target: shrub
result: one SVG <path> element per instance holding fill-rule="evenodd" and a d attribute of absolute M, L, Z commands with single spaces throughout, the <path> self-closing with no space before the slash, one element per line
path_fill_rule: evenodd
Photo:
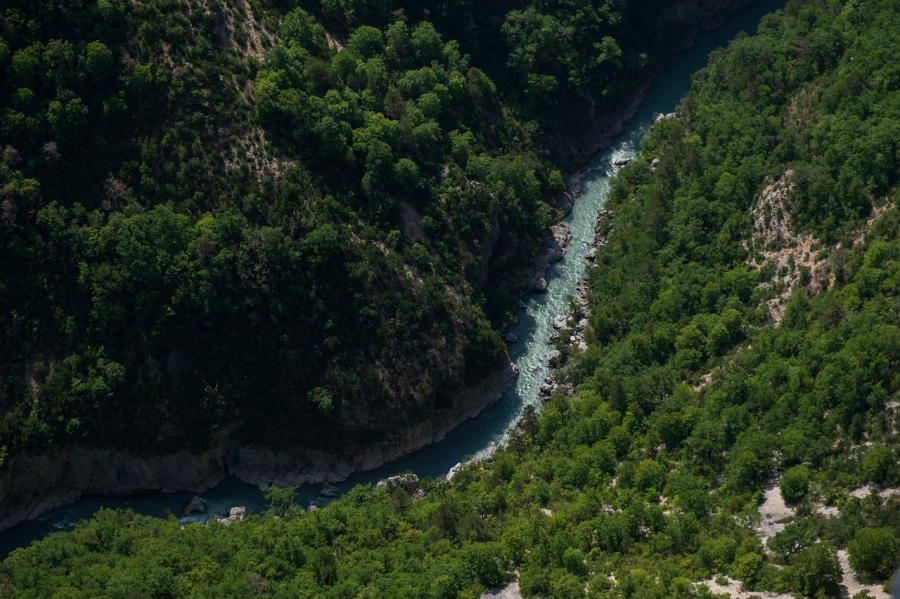
<path fill-rule="evenodd" d="M 800 501 L 805 497 L 808 491 L 809 483 L 809 476 L 807 468 L 800 466 L 794 466 L 786 471 L 780 480 L 779 485 L 782 497 L 786 502 L 793 503 Z"/>
<path fill-rule="evenodd" d="M 862 576 L 885 579 L 891 576 L 900 559 L 900 543 L 888 528 L 866 528 L 858 530 L 849 546 L 849 562 L 854 571 Z"/>
<path fill-rule="evenodd" d="M 867 481 L 881 484 L 888 483 L 891 479 L 896 467 L 896 462 L 890 448 L 883 446 L 878 446 L 869 450 L 861 460 L 861 466 L 862 472 Z"/>
<path fill-rule="evenodd" d="M 815 596 L 820 591 L 824 591 L 829 594 L 836 594 L 838 585 L 842 580 L 842 572 L 835 550 L 821 543 L 817 543 L 801 551 L 793 561 L 795 590 L 805 596 Z"/>

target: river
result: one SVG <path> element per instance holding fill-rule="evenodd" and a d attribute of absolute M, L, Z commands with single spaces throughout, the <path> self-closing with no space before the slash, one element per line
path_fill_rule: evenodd
<path fill-rule="evenodd" d="M 567 311 L 569 296 L 574 296 L 585 273 L 585 255 L 589 249 L 597 213 L 607 197 L 610 179 L 615 173 L 613 161 L 634 156 L 654 114 L 672 112 L 688 90 L 690 75 L 705 66 L 710 51 L 725 45 L 741 31 L 754 32 L 762 16 L 784 7 L 785 0 L 758 0 L 734 16 L 719 29 L 698 35 L 694 48 L 674 59 L 655 81 L 644 102 L 609 148 L 597 155 L 583 172 L 582 194 L 565 220 L 571 226 L 572 238 L 566 257 L 551 267 L 547 277 L 548 291 L 523 298 L 529 309 L 519 312 L 519 322 L 512 330 L 519 338 L 509 349 L 512 359 L 519 366 L 520 375 L 514 388 L 507 391 L 499 401 L 476 418 L 462 424 L 448 434 L 444 440 L 372 471 L 358 473 L 336 486 L 338 495 L 359 484 L 367 484 L 401 472 L 412 471 L 422 478 L 443 476 L 457 463 L 483 454 L 501 441 L 527 404 L 540 404 L 537 395 L 541 381 L 550 373 L 544 357 L 551 348 L 545 342 L 553 335 L 552 322 L 556 315 Z M 179 514 L 190 494 L 156 494 L 148 497 L 127 499 L 103 497 L 86 498 L 74 504 L 51 511 L 41 517 L 0 534 L 0 560 L 11 551 L 58 530 L 70 530 L 80 520 L 89 517 L 101 507 L 130 508 L 143 514 L 163 516 L 169 513 Z M 210 490 L 204 497 L 207 503 L 207 515 L 195 514 L 181 521 L 203 521 L 211 513 L 227 513 L 232 506 L 246 506 L 257 512 L 266 508 L 266 503 L 260 489 L 231 477 Z M 304 506 L 323 503 L 316 496 L 321 488 L 311 485 L 299 489 L 297 500 Z"/>

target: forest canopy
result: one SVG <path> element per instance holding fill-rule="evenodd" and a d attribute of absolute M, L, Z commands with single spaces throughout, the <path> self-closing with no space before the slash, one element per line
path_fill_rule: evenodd
<path fill-rule="evenodd" d="M 624 598 L 710 597 L 713 585 L 814 596 L 837 596 L 851 573 L 884 584 L 900 560 L 897 446 L 900 334 L 900 215 L 896 208 L 900 152 L 893 132 L 900 122 L 900 16 L 893 1 L 791 0 L 785 9 L 763 19 L 758 32 L 713 53 L 674 116 L 653 125 L 634 164 L 618 172 L 607 205 L 612 216 L 601 224 L 606 240 L 589 272 L 589 348 L 574 352 L 562 376 L 578 389 L 571 398 L 559 392 L 537 412 L 527 408 L 504 450 L 460 470 L 451 481 L 422 481 L 420 494 L 362 485 L 323 509 L 306 512 L 291 502 L 292 490 L 271 490 L 271 511 L 228 525 L 200 525 L 106 510 L 69 533 L 59 533 L 14 553 L 0 565 L 0 592 L 10 596 L 117 596 L 126 592 L 154 596 L 271 594 L 304 597 L 475 597 L 516 573 L 523 596 Z M 372 191 L 389 180 L 378 164 L 379 152 L 405 151 L 406 132 L 373 115 L 336 132 L 364 179 L 373 151 Z M 433 76 L 410 75 L 408 85 L 428 84 L 437 98 L 416 103 L 414 110 L 440 118 L 441 84 L 452 99 L 453 53 L 423 42 Z M 68 367 L 96 398 L 104 398 L 104 382 L 126 375 L 99 345 L 85 364 L 73 359 Z M 360 77 L 355 94 L 363 95 L 360 64 L 388 54 L 393 38 L 368 30 L 348 40 L 346 77 Z M 105 228 L 126 232 L 138 216 L 171 231 L 190 218 L 159 207 L 99 224 L 98 240 L 116 241 Z M 280 75 L 271 62 L 255 76 L 273 82 L 273 93 L 313 97 L 292 74 L 289 49 Z M 300 247 L 318 260 L 333 260 L 328 239 L 343 239 L 335 225 Z M 502 173 L 516 161 L 475 151 L 464 165 Z M 490 79 L 469 71 L 464 86 L 477 116 L 472 89 L 487 97 Z M 242 221 L 236 215 L 210 225 L 207 235 L 239 235 Z M 773 523 L 764 512 L 779 499 L 790 515 Z M 57 206 L 53 223 L 85 213 L 83 208 Z M 353 113 L 353 103 L 339 95 L 329 105 Z M 355 129 L 371 129 L 358 157 Z M 408 90 L 397 87 L 398 106 L 409 106 Z M 286 127 L 278 143 L 297 144 Z M 61 225 L 63 239 L 84 232 Z M 532 23 L 525 10 L 509 22 Z M 296 25 L 316 40 L 316 27 Z M 409 155 L 422 174 L 430 167 Z"/>
<path fill-rule="evenodd" d="M 557 214 L 550 199 L 563 188 L 558 135 L 576 123 L 559 118 L 542 94 L 562 92 L 565 104 L 581 115 L 588 97 L 611 102 L 629 92 L 614 76 L 634 65 L 620 55 L 665 57 L 658 37 L 625 35 L 651 26 L 663 37 L 682 35 L 688 24 L 658 19 L 629 2 L 590 9 L 576 35 L 566 6 L 490 3 L 477 13 L 465 4 L 234 2 L 89 0 L 57 3 L 13 0 L 4 5 L 0 31 L 0 136 L 0 315 L 0 445 L 4 455 L 42 452 L 74 442 L 146 453 L 205 448 L 223 430 L 243 444 L 328 446 L 323 430 L 343 425 L 351 437 L 383 437 L 423 419 L 458 391 L 504 366 L 505 349 L 498 332 L 513 320 L 512 291 L 499 284 L 504 271 L 528 263 Z M 593 40 L 607 49 L 609 63 L 595 63 L 592 41 L 582 53 L 574 48 Z M 360 406 L 393 419 L 352 422 Z"/>

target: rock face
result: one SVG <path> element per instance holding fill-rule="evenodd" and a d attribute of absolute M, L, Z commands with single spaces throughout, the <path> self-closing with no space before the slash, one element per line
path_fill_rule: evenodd
<path fill-rule="evenodd" d="M 389 491 L 393 491 L 399 488 L 403 488 L 407 493 L 412 494 L 416 492 L 419 488 L 419 479 L 417 475 L 411 473 L 407 473 L 387 478 L 387 479 L 380 481 L 376 484 L 376 488 L 383 488 Z"/>
<path fill-rule="evenodd" d="M 193 513 L 205 513 L 206 509 L 205 503 L 203 499 L 195 495 L 191 500 L 187 502 L 187 503 L 183 509 L 183 515 L 187 516 Z"/>
<path fill-rule="evenodd" d="M 218 446 L 201 454 L 195 454 L 184 451 L 162 456 L 138 458 L 124 452 L 76 447 L 60 450 L 48 455 L 38 456 L 14 456 L 0 474 L 0 531 L 5 530 L 25 520 L 34 518 L 50 510 L 73 502 L 85 495 L 107 495 L 124 496 L 153 491 L 171 492 L 184 491 L 203 493 L 227 476 L 236 457 L 231 447 Z"/>
<path fill-rule="evenodd" d="M 222 518 L 215 518 L 221 523 L 225 525 L 229 525 L 234 522 L 241 521 L 250 516 L 252 512 L 248 508 L 241 506 L 231 508 L 229 516 Z"/>
<path fill-rule="evenodd" d="M 35 518 L 52 509 L 72 503 L 86 495 L 128 496 L 151 492 L 180 492 L 203 493 L 230 475 L 257 486 L 288 486 L 340 482 L 356 470 L 370 470 L 440 439 L 461 422 L 471 418 L 494 403 L 519 375 L 515 365 L 509 364 L 454 396 L 451 405 L 435 410 L 430 418 L 384 442 L 349 448 L 343 455 L 329 455 L 310 449 L 299 449 L 290 453 L 257 447 L 243 447 L 224 436 L 211 449 L 199 454 L 183 451 L 161 456 L 141 457 L 124 452 L 74 446 L 40 456 L 13 456 L 0 472 L 0 532 L 26 520 Z"/>
<path fill-rule="evenodd" d="M 542 292 L 546 290 L 547 284 L 545 277 L 545 273 L 552 263 L 558 262 L 564 258 L 571 238 L 570 226 L 564 222 L 559 222 L 551 227 L 547 237 L 544 242 L 542 249 L 532 265 L 514 272 L 512 276 L 516 285 L 524 291 L 533 291 Z"/>

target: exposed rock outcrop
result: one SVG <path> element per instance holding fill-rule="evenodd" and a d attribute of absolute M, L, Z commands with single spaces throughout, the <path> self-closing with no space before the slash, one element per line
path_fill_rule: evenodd
<path fill-rule="evenodd" d="M 211 449 L 199 454 L 183 451 L 161 456 L 137 456 L 125 452 L 72 446 L 41 456 L 13 456 L 0 472 L 0 531 L 6 530 L 23 521 L 37 517 L 51 509 L 72 503 L 86 495 L 128 496 L 156 492 L 179 492 L 204 493 L 229 475 L 259 486 L 289 486 L 339 482 L 357 470 L 370 470 L 442 438 L 458 424 L 477 415 L 495 402 L 516 379 L 519 371 L 512 363 L 454 396 L 449 406 L 435 410 L 430 418 L 384 442 L 358 447 L 350 447 L 343 455 L 330 455 L 309 449 L 286 452 L 257 447 L 243 447 L 224 436 Z"/>
<path fill-rule="evenodd" d="M 206 509 L 205 501 L 198 496 L 193 496 L 185 505 L 182 512 L 185 517 L 193 513 L 205 513 Z"/>
<path fill-rule="evenodd" d="M 222 518 L 216 517 L 217 521 L 225 525 L 229 525 L 235 522 L 244 520 L 252 514 L 251 510 L 242 506 L 235 507 L 232 507 L 229 513 L 229 516 Z"/>
<path fill-rule="evenodd" d="M 376 484 L 376 488 L 383 488 L 389 491 L 393 491 L 399 488 L 404 489 L 407 493 L 412 494 L 419 490 L 419 480 L 418 476 L 412 473 L 404 474 L 393 476 L 381 481 Z"/>
<path fill-rule="evenodd" d="M 571 231 L 569 225 L 564 222 L 559 222 L 551 227 L 540 252 L 532 265 L 515 271 L 512 276 L 514 283 L 524 291 L 533 291 L 542 292 L 546 290 L 547 284 L 545 277 L 546 272 L 550 265 L 561 260 L 565 257 L 571 238 Z"/>

